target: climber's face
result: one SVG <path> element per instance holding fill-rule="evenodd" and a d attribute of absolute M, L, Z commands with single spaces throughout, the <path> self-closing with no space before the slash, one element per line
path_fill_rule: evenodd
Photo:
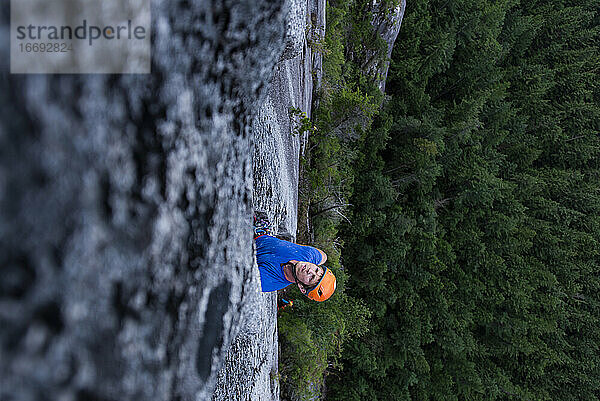
<path fill-rule="evenodd" d="M 289 261 L 294 265 L 295 272 L 297 277 L 299 281 L 307 287 L 314 287 L 318 283 L 322 276 L 324 272 L 323 267 L 314 264 L 309 262 L 291 260 L 293 261 Z"/>

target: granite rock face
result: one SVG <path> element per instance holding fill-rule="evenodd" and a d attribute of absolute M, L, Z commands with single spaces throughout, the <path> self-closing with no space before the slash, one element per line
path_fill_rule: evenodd
<path fill-rule="evenodd" d="M 269 84 L 266 98 L 259 109 L 252 125 L 256 145 L 253 169 L 255 194 L 255 207 L 260 210 L 269 211 L 273 216 L 275 226 L 290 233 L 295 237 L 297 221 L 297 191 L 300 143 L 306 140 L 306 134 L 300 136 L 297 130 L 299 118 L 291 115 L 292 108 L 303 111 L 310 119 L 315 85 L 313 74 L 317 77 L 321 77 L 321 54 L 315 52 L 308 43 L 306 33 L 312 36 L 324 34 L 324 28 L 320 30 L 312 26 L 308 32 L 303 32 L 300 41 L 300 51 L 293 58 L 279 62 L 275 67 Z M 322 21 L 323 28 L 325 23 L 325 0 L 301 0 L 305 3 L 300 7 L 303 11 L 304 26 L 311 26 L 313 18 Z M 291 15 L 298 15 L 297 11 Z"/>
<path fill-rule="evenodd" d="M 253 263 L 251 228 L 253 175 L 251 126 L 258 105 L 263 103 L 275 64 L 283 54 L 286 9 L 282 1 L 240 0 L 236 1 L 204 0 L 152 1 L 152 75 L 76 76 L 20 76 L 8 74 L 9 3 L 0 5 L 0 166 L 0 343 L 0 400 L 210 400 L 227 349 L 245 323 L 240 318 L 246 301 L 256 293 L 256 272 Z"/>
<path fill-rule="evenodd" d="M 365 6 L 365 13 L 369 16 L 375 37 L 381 38 L 387 47 L 387 51 L 384 58 L 379 51 L 375 49 L 367 49 L 359 54 L 351 53 L 347 55 L 359 66 L 365 75 L 369 77 L 382 93 L 385 93 L 385 86 L 394 44 L 399 33 L 406 6 L 406 0 L 399 0 L 396 6 L 387 6 L 378 0 L 374 0 Z M 358 131 L 354 128 L 358 125 L 364 129 L 370 124 L 370 120 L 357 106 L 354 118 L 350 118 L 340 122 L 333 130 L 336 135 L 343 140 L 354 140 L 358 139 Z"/>
<path fill-rule="evenodd" d="M 378 86 L 382 93 L 385 93 L 385 85 L 389 68 L 390 60 L 394 44 L 399 33 L 406 6 L 406 0 L 400 0 L 399 4 L 388 13 L 382 12 L 379 1 L 373 1 L 373 8 L 374 10 L 372 24 L 377 34 L 387 43 L 387 49 L 386 60 L 380 64 L 371 66 L 371 74 L 375 73 L 380 77 L 378 80 Z"/>
<path fill-rule="evenodd" d="M 251 125 L 251 132 L 254 139 L 253 166 L 254 191 L 253 202 L 255 209 L 267 212 L 275 232 L 283 237 L 295 239 L 297 219 L 298 178 L 300 143 L 307 138 L 296 133 L 297 119 L 291 118 L 290 109 L 295 108 L 303 111 L 310 117 L 314 86 L 313 76 L 321 76 L 321 55 L 316 53 L 310 48 L 307 35 L 322 35 L 325 29 L 317 29 L 314 22 L 318 20 L 323 28 L 325 23 L 325 0 L 302 0 L 302 5 L 296 0 L 287 3 L 291 7 L 286 25 L 286 49 L 300 49 L 286 55 L 276 66 L 267 91 L 267 95 Z M 225 364 L 219 373 L 213 401 L 245 400 L 252 401 L 279 400 L 276 293 L 261 293 L 257 267 L 251 278 L 256 284 L 247 287 L 257 289 L 253 292 L 249 291 L 243 302 L 241 317 L 241 328 L 227 355 Z"/>
<path fill-rule="evenodd" d="M 302 49 L 307 25 L 306 21 L 307 7 L 307 0 L 286 0 L 285 5 L 287 13 L 285 32 L 284 50 L 281 56 L 280 62 L 281 61 L 292 59 L 298 56 Z"/>

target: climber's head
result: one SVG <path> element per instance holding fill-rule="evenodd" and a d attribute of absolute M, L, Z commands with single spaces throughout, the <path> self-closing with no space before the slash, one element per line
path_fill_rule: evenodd
<path fill-rule="evenodd" d="M 293 265 L 292 272 L 297 284 L 301 292 L 309 298 L 319 302 L 327 300 L 333 293 L 336 287 L 336 279 L 331 270 L 324 266 L 320 266 L 309 262 L 295 261 L 289 261 Z"/>

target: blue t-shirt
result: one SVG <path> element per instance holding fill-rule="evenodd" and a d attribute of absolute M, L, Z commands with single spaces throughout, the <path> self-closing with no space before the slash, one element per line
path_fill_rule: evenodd
<path fill-rule="evenodd" d="M 257 262 L 260 273 L 262 292 L 267 292 L 279 290 L 287 286 L 292 283 L 286 279 L 281 265 L 291 260 L 294 260 L 319 264 L 322 258 L 320 253 L 315 247 L 299 245 L 267 235 L 263 235 L 256 238 L 256 251 Z"/>

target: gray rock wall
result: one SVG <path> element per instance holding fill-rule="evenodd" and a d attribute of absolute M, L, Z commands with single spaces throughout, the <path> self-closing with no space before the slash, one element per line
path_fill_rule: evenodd
<path fill-rule="evenodd" d="M 306 140 L 306 135 L 297 135 L 298 118 L 292 118 L 290 112 L 293 107 L 305 112 L 311 118 L 314 84 L 313 73 L 316 77 L 321 75 L 321 55 L 313 51 L 306 39 L 306 28 L 300 38 L 300 45 L 286 46 L 297 50 L 293 57 L 283 60 L 276 65 L 270 82 L 266 99 L 258 111 L 257 116 L 252 125 L 257 147 L 255 151 L 254 166 L 255 208 L 270 212 L 274 217 L 274 225 L 290 233 L 295 238 L 297 219 L 297 190 L 300 142 Z M 312 25 L 313 15 L 324 23 L 325 13 L 325 0 L 302 0 L 301 6 L 303 21 L 296 24 L 316 30 Z M 297 36 L 286 36 L 287 42 L 298 40 Z M 291 14 L 298 16 L 298 10 Z M 298 5 L 297 0 L 290 3 Z"/>
<path fill-rule="evenodd" d="M 381 37 L 387 46 L 386 58 L 382 58 L 379 51 L 372 49 L 367 49 L 359 54 L 351 53 L 347 54 L 362 70 L 366 76 L 371 77 L 372 81 L 379 89 L 381 93 L 385 93 L 385 86 L 394 44 L 399 33 L 406 5 L 406 0 L 399 0 L 396 7 L 385 8 L 379 0 L 373 0 L 370 4 L 366 4 L 364 8 L 367 16 L 368 14 L 375 35 Z M 355 127 L 358 125 L 364 129 L 370 124 L 370 119 L 360 110 L 356 108 L 354 117 L 345 119 L 337 124 L 333 129 L 333 133 L 343 140 L 356 140 L 358 137 Z"/>
<path fill-rule="evenodd" d="M 0 328 L 0 400 L 209 400 L 226 353 L 240 329 L 243 300 L 256 292 L 250 224 L 252 211 L 252 122 L 256 106 L 262 103 L 275 65 L 284 50 L 285 11 L 282 1 L 239 0 L 233 1 L 210 0 L 152 1 L 152 75 L 60 76 L 20 76 L 8 74 L 9 1 L 0 4 L 0 218 Z"/>
<path fill-rule="evenodd" d="M 387 45 L 387 59 L 383 64 L 374 66 L 376 72 L 381 77 L 378 81 L 378 86 L 382 93 L 385 93 L 385 85 L 389 68 L 390 60 L 394 44 L 399 33 L 406 6 L 406 0 L 400 0 L 399 5 L 393 9 L 391 13 L 388 14 L 375 12 L 372 24 L 376 32 L 383 38 Z M 373 7 L 377 10 L 379 3 L 376 1 L 373 2 Z"/>
<path fill-rule="evenodd" d="M 295 239 L 297 220 L 298 177 L 300 141 L 307 139 L 294 134 L 296 121 L 290 118 L 290 108 L 294 107 L 306 112 L 310 117 L 313 89 L 313 75 L 320 76 L 320 55 L 313 52 L 306 39 L 306 33 L 320 35 L 323 30 L 311 33 L 313 19 L 325 22 L 325 0 L 292 0 L 287 3 L 290 11 L 286 25 L 285 54 L 275 68 L 268 88 L 267 95 L 251 125 L 254 140 L 253 163 L 254 193 L 253 202 L 255 209 L 267 212 L 276 232 L 287 234 Z M 257 267 L 251 279 L 255 281 L 255 291 L 248 293 L 243 302 L 240 332 L 233 342 L 219 375 L 213 401 L 245 400 L 252 401 L 279 400 L 276 293 L 261 293 Z"/>

